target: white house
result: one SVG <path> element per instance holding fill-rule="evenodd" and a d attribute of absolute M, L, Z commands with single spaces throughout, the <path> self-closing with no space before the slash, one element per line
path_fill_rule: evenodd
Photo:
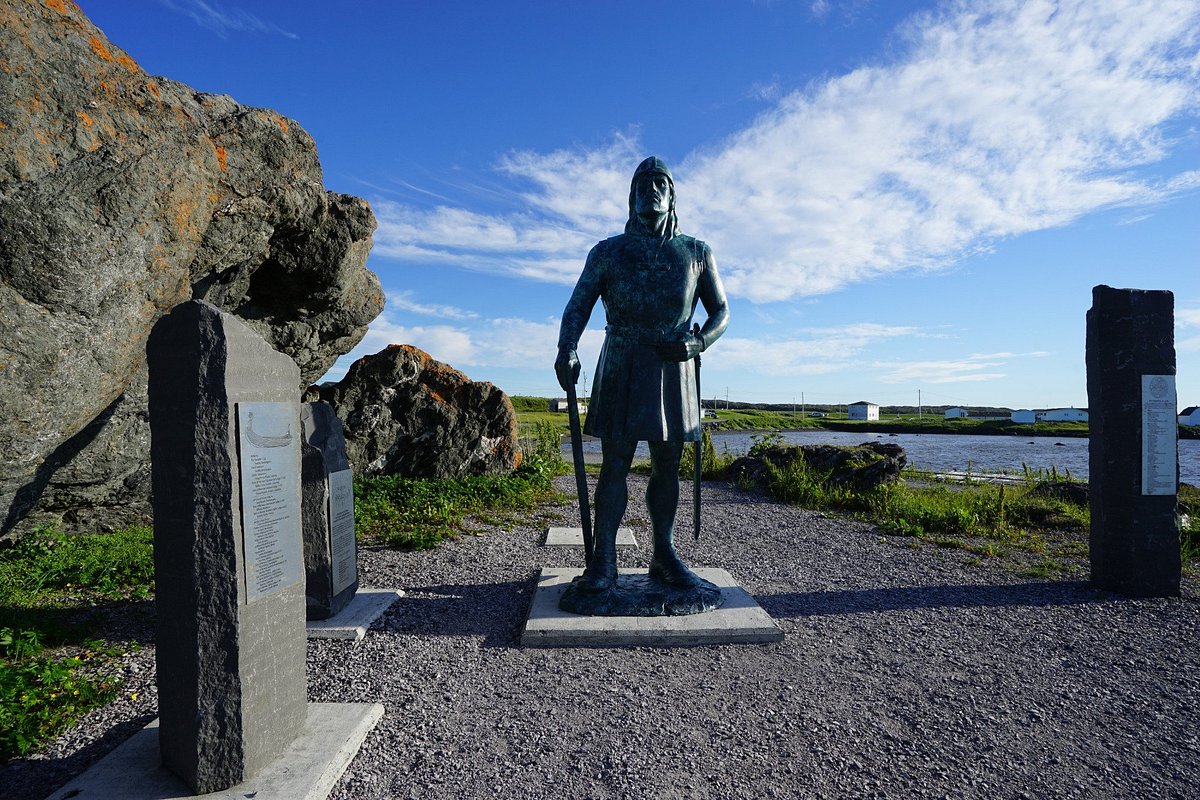
<path fill-rule="evenodd" d="M 561 398 L 550 401 L 549 408 L 550 412 L 567 412 L 569 408 L 569 404 L 567 398 Z M 586 414 L 586 407 L 583 401 L 577 401 L 578 412 L 581 414 Z"/>
<path fill-rule="evenodd" d="M 1200 426 L 1200 406 L 1191 406 L 1182 411 L 1178 418 L 1179 425 L 1194 426 Z"/>
<path fill-rule="evenodd" d="M 1088 422 L 1088 411 L 1084 409 L 1068 408 L 1050 409 L 1037 413 L 1036 417 L 1040 421 L 1073 421 Z"/>
<path fill-rule="evenodd" d="M 1032 424 L 1036 422 L 1036 416 L 1034 411 L 1027 409 L 1020 409 L 1012 412 L 1010 418 L 1012 422 L 1019 424 Z"/>
<path fill-rule="evenodd" d="M 954 407 L 946 410 L 944 417 L 946 419 L 957 419 L 966 418 L 970 415 L 967 409 L 958 407 Z"/>
<path fill-rule="evenodd" d="M 879 419 L 879 405 L 864 401 L 859 401 L 848 406 L 848 419 L 853 420 L 871 421 Z"/>

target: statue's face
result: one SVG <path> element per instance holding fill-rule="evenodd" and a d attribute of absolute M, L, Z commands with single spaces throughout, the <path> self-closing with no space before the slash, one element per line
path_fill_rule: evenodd
<path fill-rule="evenodd" d="M 635 188 L 635 210 L 639 215 L 648 213 L 665 214 L 670 211 L 671 189 L 671 183 L 665 175 L 651 173 L 639 178 Z"/>

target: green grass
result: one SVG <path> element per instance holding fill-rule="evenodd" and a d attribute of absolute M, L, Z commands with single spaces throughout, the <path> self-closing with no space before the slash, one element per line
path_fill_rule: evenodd
<path fill-rule="evenodd" d="M 706 427 L 710 425 L 717 430 L 761 430 L 766 431 L 779 430 L 818 429 L 822 427 L 822 419 L 812 418 L 786 412 L 771 411 L 752 409 L 716 409 L 716 418 L 706 418 Z"/>
<path fill-rule="evenodd" d="M 1087 560 L 1088 505 L 1076 502 L 1055 487 L 1072 483 L 1065 476 L 1028 470 L 1024 483 L 1003 485 L 980 483 L 954 484 L 928 480 L 884 484 L 864 493 L 833 485 L 828 476 L 808 467 L 799 457 L 783 467 L 768 466 L 767 492 L 777 499 L 814 509 L 844 512 L 875 524 L 885 535 L 910 538 L 914 543 L 961 549 L 979 557 L 1000 557 L 1019 563 L 1027 574 L 1043 576 L 1068 572 Z M 1186 573 L 1200 572 L 1200 515 L 1193 513 L 1180 528 L 1181 552 Z M 1200 511 L 1200 494 L 1186 486 L 1180 497 L 1182 513 L 1193 507 Z"/>
<path fill-rule="evenodd" d="M 102 602 L 148 599 L 153 590 L 152 529 L 137 527 L 111 533 L 68 536 L 43 527 L 25 538 L 16 546 L 0 552 L 0 762 L 21 756 L 66 728 L 86 712 L 114 698 L 119 684 L 109 675 L 116 658 L 138 645 L 134 643 L 118 648 L 94 640 L 95 621 L 89 609 Z"/>
<path fill-rule="evenodd" d="M 358 478 L 355 482 L 355 516 L 356 532 L 362 541 L 410 549 L 427 549 L 459 534 L 468 515 L 486 515 L 483 521 L 507 527 L 497 512 L 532 509 L 557 494 L 551 484 L 551 478 L 570 469 L 561 457 L 559 430 L 549 422 L 533 423 L 522 437 L 522 460 L 517 470 L 507 476 L 471 476 L 454 479 L 424 479 L 395 477 Z"/>

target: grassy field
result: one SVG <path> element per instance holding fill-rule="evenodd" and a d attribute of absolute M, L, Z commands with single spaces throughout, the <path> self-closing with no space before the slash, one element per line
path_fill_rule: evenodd
<path fill-rule="evenodd" d="M 907 538 L 916 548 L 924 544 L 964 550 L 979 559 L 990 556 L 1010 562 L 1024 574 L 1041 577 L 1087 574 L 1088 538 L 1091 515 L 1083 491 L 1087 484 L 1075 482 L 1054 471 L 1027 470 L 1019 483 L 947 482 L 930 473 L 905 472 L 906 480 L 858 493 L 837 485 L 832 476 L 808 468 L 802 458 L 794 458 L 784 467 L 768 466 L 767 494 L 777 499 L 817 510 L 845 513 L 875 524 L 884 535 Z M 1180 492 L 1180 549 L 1185 572 L 1194 576 L 1200 569 L 1200 490 L 1184 485 Z M 750 450 L 751 455 L 779 442 L 775 436 L 762 436 Z M 713 473 L 720 475 L 727 465 L 717 464 Z"/>
<path fill-rule="evenodd" d="M 1018 424 L 1008 421 L 958 419 L 948 420 L 933 417 L 917 418 L 894 418 L 875 421 L 850 421 L 843 415 L 829 414 L 819 419 L 783 412 L 748 409 L 719 409 L 714 417 L 705 418 L 705 425 L 712 431 L 731 431 L 831 430 L 844 432 L 919 433 L 1028 436 L 1068 438 L 1088 437 L 1088 423 L 1074 422 L 1042 422 L 1031 424 Z M 564 434 L 568 433 L 568 414 L 560 412 L 549 412 L 543 408 L 539 410 L 526 410 L 516 412 L 522 429 L 542 423 L 553 425 Z"/>

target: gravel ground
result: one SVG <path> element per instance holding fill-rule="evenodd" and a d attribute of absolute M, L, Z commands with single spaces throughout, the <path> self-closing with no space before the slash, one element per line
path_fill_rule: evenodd
<path fill-rule="evenodd" d="M 544 527 L 577 520 L 573 505 L 548 506 L 502 530 L 492 527 L 426 553 L 365 550 L 360 556 L 361 585 L 403 588 L 406 593 L 359 644 L 316 640 L 308 645 L 309 696 L 314 701 L 381 702 L 387 711 L 331 796 L 335 798 L 674 798 L 863 797 L 1200 798 L 1200 602 L 1193 582 L 1178 600 L 1131 600 L 1091 590 L 1081 580 L 1029 580 L 991 560 L 978 567 L 964 551 L 911 547 L 909 541 L 880 537 L 870 525 L 781 505 L 721 484 L 705 485 L 704 539 L 678 543 L 688 564 L 727 568 L 774 618 L 787 636 L 778 644 L 626 649 L 522 649 L 517 643 L 540 566 L 578 566 L 580 550 L 539 547 Z M 155 712 L 152 646 L 127 658 L 125 693 L 38 754 L 0 770 L 0 796 L 41 799 L 151 719 Z M 625 566 L 646 566 L 649 536 L 641 495 L 646 479 L 634 477 L 628 522 L 640 542 L 638 551 L 622 555 Z M 148 642 L 143 609 L 122 623 L 133 637 Z M 680 528 L 691 527 L 686 500 Z"/>

